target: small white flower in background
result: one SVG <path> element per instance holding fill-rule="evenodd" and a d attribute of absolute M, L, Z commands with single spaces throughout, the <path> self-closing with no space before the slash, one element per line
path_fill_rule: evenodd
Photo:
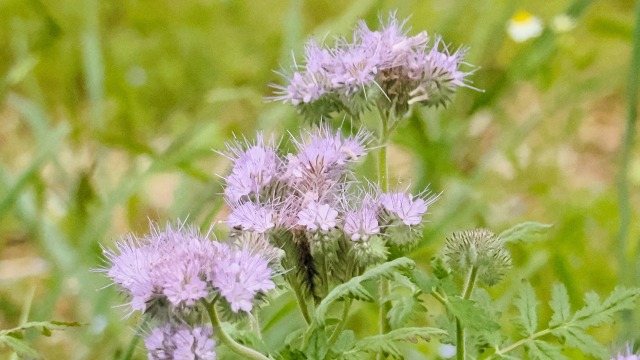
<path fill-rule="evenodd" d="M 566 14 L 560 14 L 555 16 L 552 20 L 551 24 L 551 28 L 557 33 L 561 33 L 568 32 L 574 29 L 576 25 L 575 19 L 570 16 Z"/>
<path fill-rule="evenodd" d="M 456 355 L 456 348 L 454 345 L 448 344 L 441 344 L 439 348 L 439 355 L 443 358 L 447 359 L 451 358 Z"/>
<path fill-rule="evenodd" d="M 520 11 L 513 16 L 510 20 L 507 27 L 507 31 L 510 37 L 516 42 L 523 42 L 531 38 L 537 37 L 541 35 L 544 27 L 542 21 L 537 16 L 525 11 Z"/>

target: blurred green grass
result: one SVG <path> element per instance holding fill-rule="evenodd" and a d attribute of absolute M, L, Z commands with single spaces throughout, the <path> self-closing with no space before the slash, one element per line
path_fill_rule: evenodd
<path fill-rule="evenodd" d="M 263 101 L 270 93 L 269 83 L 282 81 L 272 70 L 292 65 L 291 52 L 299 53 L 307 36 L 330 39 L 334 34 L 347 33 L 357 17 L 375 26 L 378 14 L 396 8 L 414 29 L 440 34 L 454 46 L 470 45 L 469 62 L 480 67 L 472 79 L 484 92 L 463 89 L 446 111 L 415 111 L 394 136 L 390 168 L 396 179 L 419 189 L 428 185 L 443 196 L 434 207 L 421 247 L 411 254 L 424 267 L 451 231 L 482 226 L 498 232 L 526 219 L 555 224 L 546 240 L 513 248 L 516 267 L 511 278 L 494 291 L 507 303 L 512 295 L 508 289 L 528 277 L 546 302 L 553 281 L 566 282 L 574 305 L 581 304 L 581 294 L 590 289 L 606 294 L 618 283 L 640 285 L 637 258 L 640 236 L 640 152 L 637 144 L 629 151 L 629 229 L 620 246 L 615 242 L 621 227 L 616 178 L 620 170 L 620 152 L 627 111 L 626 93 L 633 36 L 633 0 L 536 2 L 519 0 L 434 1 L 262 1 L 200 0 L 176 2 L 71 0 L 0 1 L 0 150 L 0 328 L 15 326 L 26 313 L 31 320 L 55 319 L 87 323 L 84 327 L 32 340 L 47 358 L 114 359 L 127 348 L 136 319 L 123 320 L 117 292 L 99 275 L 88 271 L 102 265 L 100 245 L 109 246 L 125 232 L 145 233 L 150 219 L 162 222 L 185 218 L 206 228 L 222 209 L 220 175 L 225 173 L 228 163 L 211 149 L 221 149 L 233 135 L 252 137 L 256 129 L 280 134 L 300 128 L 294 111 L 287 106 Z M 279 298 L 264 314 L 265 338 L 276 348 L 300 320 L 290 297 Z M 508 20 L 521 9 L 540 17 L 547 26 L 541 36 L 523 43 L 512 42 L 505 30 Z M 362 307 L 355 314 L 361 318 L 350 325 L 365 333 L 375 331 L 376 310 Z M 597 332 L 600 339 L 640 339 L 638 327 L 621 327 Z M 576 28 L 564 33 L 554 32 L 549 26 L 560 13 L 576 18 Z M 373 158 L 361 166 L 361 173 L 372 178 Z"/>

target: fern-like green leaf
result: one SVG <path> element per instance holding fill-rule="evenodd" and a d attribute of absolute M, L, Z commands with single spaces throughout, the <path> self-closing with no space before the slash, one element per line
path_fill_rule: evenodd
<path fill-rule="evenodd" d="M 555 326 L 568 321 L 571 317 L 571 308 L 567 291 L 566 287 L 562 283 L 557 283 L 553 286 L 551 299 L 549 303 L 550 306 L 553 311 L 553 314 L 550 320 L 549 324 L 550 328 Z"/>
<path fill-rule="evenodd" d="M 402 354 L 394 342 L 403 341 L 417 342 L 420 338 L 429 341 L 431 336 L 445 335 L 447 333 L 439 328 L 417 327 L 410 327 L 393 330 L 385 334 L 367 337 L 357 341 L 353 348 L 349 351 L 342 355 L 349 360 L 359 353 L 366 353 L 366 352 L 385 355 L 395 359 L 403 359 Z"/>
<path fill-rule="evenodd" d="M 373 301 L 371 294 L 366 290 L 362 284 L 367 281 L 377 279 L 383 277 L 391 279 L 396 272 L 403 272 L 414 268 L 415 263 L 410 259 L 403 257 L 384 263 L 368 270 L 364 274 L 355 277 L 344 283 L 335 287 L 321 302 L 316 309 L 314 315 L 315 322 L 318 324 L 324 324 L 329 307 L 332 303 L 340 299 L 350 298 L 367 301 Z"/>
<path fill-rule="evenodd" d="M 603 324 L 611 321 L 615 313 L 619 311 L 633 308 L 635 303 L 636 298 L 640 295 L 640 289 L 627 289 L 623 287 L 616 287 L 605 301 L 601 304 L 598 295 L 592 292 L 585 295 L 585 307 L 577 311 L 572 319 L 571 324 L 582 329 Z"/>
<path fill-rule="evenodd" d="M 536 309 L 538 302 L 534 289 L 527 281 L 523 286 L 518 297 L 515 300 L 515 304 L 519 312 L 518 324 L 519 324 L 522 330 L 522 335 L 527 336 L 534 334 L 537 328 L 537 323 L 538 321 Z"/>
<path fill-rule="evenodd" d="M 529 356 L 531 360 L 568 360 L 568 358 L 562 354 L 561 349 L 559 346 L 542 341 L 536 340 L 528 343 Z"/>
<path fill-rule="evenodd" d="M 462 298 L 458 296 L 456 297 L 451 297 L 447 298 L 447 309 L 450 313 L 452 315 L 457 318 L 465 329 L 469 329 L 477 331 L 495 331 L 500 329 L 500 325 L 491 319 L 486 309 L 481 308 L 475 301 Z"/>
<path fill-rule="evenodd" d="M 575 348 L 586 354 L 590 354 L 600 359 L 607 359 L 610 355 L 608 350 L 595 339 L 578 328 L 574 327 L 562 327 L 552 331 L 553 336 L 564 338 L 566 345 L 570 347 Z"/>
<path fill-rule="evenodd" d="M 393 296 L 391 299 L 391 308 L 387 314 L 391 328 L 396 329 L 405 326 L 415 313 L 427 311 L 419 297 L 419 293 L 415 293 L 413 294 L 400 294 L 400 296 Z M 392 294 L 396 294 L 393 291 Z"/>
<path fill-rule="evenodd" d="M 331 350 L 337 354 L 341 354 L 353 348 L 356 339 L 355 334 L 352 330 L 346 330 L 341 333 Z"/>
<path fill-rule="evenodd" d="M 308 360 L 324 360 L 329 350 L 327 344 L 327 337 L 324 331 L 321 329 L 316 328 L 311 335 L 304 352 Z"/>
<path fill-rule="evenodd" d="M 498 236 L 504 243 L 525 242 L 530 242 L 538 240 L 552 225 L 548 224 L 544 224 L 535 222 L 526 222 L 513 226 L 513 227 L 502 232 Z"/>
<path fill-rule="evenodd" d="M 427 294 L 432 293 L 433 289 L 437 287 L 439 283 L 439 279 L 435 277 L 429 275 L 423 271 L 419 269 L 415 269 L 412 273 L 410 278 L 412 281 L 423 293 Z"/>

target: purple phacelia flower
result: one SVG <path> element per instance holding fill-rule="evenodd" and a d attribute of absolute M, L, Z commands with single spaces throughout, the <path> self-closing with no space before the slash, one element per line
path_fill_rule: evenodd
<path fill-rule="evenodd" d="M 634 354 L 632 348 L 629 344 L 627 344 L 625 350 L 618 353 L 617 356 L 612 357 L 611 360 L 640 360 L 640 354 Z"/>
<path fill-rule="evenodd" d="M 199 299 L 204 298 L 209 294 L 208 289 L 208 285 L 202 278 L 203 269 L 199 263 L 195 262 L 180 261 L 175 263 L 175 266 L 166 266 L 159 269 L 163 274 L 163 279 L 161 283 L 162 291 L 169 301 L 175 306 L 182 304 L 189 306 L 193 306 Z M 187 254 L 181 254 L 183 257 Z"/>
<path fill-rule="evenodd" d="M 148 353 L 148 360 L 162 359 L 207 360 L 216 360 L 216 354 L 215 349 L 216 343 L 211 337 L 214 331 L 209 327 L 190 327 L 186 325 L 165 325 L 165 326 L 152 329 L 150 334 L 145 339 L 145 343 Z"/>
<path fill-rule="evenodd" d="M 264 233 L 275 227 L 273 210 L 268 206 L 257 205 L 251 202 L 247 202 L 239 204 L 232 204 L 232 211 L 227 220 L 227 224 L 232 227 L 242 230 L 260 233 Z"/>
<path fill-rule="evenodd" d="M 344 224 L 343 229 L 352 241 L 366 241 L 369 237 L 380 233 L 380 228 L 377 217 L 377 211 L 369 207 L 363 207 L 362 209 L 346 212 L 344 216 Z"/>
<path fill-rule="evenodd" d="M 366 47 L 359 44 L 350 45 L 348 44 L 335 50 L 334 60 L 335 64 L 330 75 L 331 86 L 340 93 L 349 96 L 362 90 L 366 96 L 367 89 L 374 83 L 381 64 L 377 47 Z"/>
<path fill-rule="evenodd" d="M 249 144 L 245 141 L 244 146 L 238 142 L 227 144 L 228 152 L 223 154 L 228 158 L 233 161 L 232 173 L 225 178 L 226 185 L 225 190 L 225 194 L 228 200 L 233 201 L 238 201 L 243 198 L 252 194 L 258 194 L 274 180 L 276 179 L 281 167 L 281 161 L 275 151 L 273 141 L 266 144 L 261 134 L 259 134 L 255 144 Z"/>
<path fill-rule="evenodd" d="M 463 48 L 456 51 L 452 54 L 448 50 L 446 44 L 441 46 L 442 42 L 441 38 L 437 38 L 433 47 L 427 54 L 424 60 L 425 62 L 422 78 L 414 90 L 409 94 L 411 98 L 407 103 L 412 104 L 418 102 L 428 105 L 445 105 L 452 95 L 456 91 L 458 87 L 470 87 L 465 81 L 465 77 L 471 73 L 461 71 L 460 67 L 466 54 L 467 50 Z"/>
<path fill-rule="evenodd" d="M 325 233 L 336 226 L 336 220 L 338 216 L 338 212 L 329 205 L 327 204 L 321 204 L 311 200 L 303 210 L 299 212 L 297 224 L 306 228 L 310 232 L 316 232 L 319 230 Z"/>
<path fill-rule="evenodd" d="M 467 86 L 465 79 L 470 73 L 459 70 L 466 51 L 461 49 L 450 55 L 439 36 L 429 48 L 429 37 L 425 31 L 409 37 L 405 21 L 399 22 L 392 11 L 386 23 L 380 18 L 382 31 L 371 31 L 364 21 L 360 21 L 354 31 L 351 42 L 340 36 L 332 47 L 321 47 L 314 39 L 307 42 L 305 58 L 306 65 L 301 66 L 295 65 L 295 72 L 290 76 L 284 75 L 288 82 L 287 86 L 273 85 L 277 94 L 270 99 L 291 103 L 304 115 L 312 119 L 323 119 L 335 112 L 343 110 L 356 117 L 374 101 L 381 110 L 401 115 L 407 112 L 410 105 L 416 102 L 426 106 L 445 105 L 458 87 Z M 374 93 L 378 98 L 371 98 Z"/>
<path fill-rule="evenodd" d="M 116 245 L 116 250 L 103 250 L 108 262 L 108 268 L 104 269 L 108 277 L 131 297 L 129 304 L 131 312 L 138 311 L 145 312 L 153 299 L 159 297 L 164 297 L 174 306 L 193 306 L 196 301 L 208 295 L 207 285 L 203 280 L 208 264 L 215 255 L 215 249 L 211 242 L 202 237 L 195 229 L 180 226 L 177 230 L 168 225 L 164 231 L 154 227 L 151 234 L 143 238 L 139 238 L 133 235 L 129 235 Z"/>
<path fill-rule="evenodd" d="M 428 39 L 427 33 L 423 31 L 414 36 L 408 36 L 405 27 L 407 19 L 399 23 L 396 17 L 395 13 L 391 13 L 386 25 L 381 17 L 380 21 L 382 27 L 382 31 L 374 31 L 370 30 L 364 21 L 360 21 L 354 33 L 364 47 L 377 49 L 377 56 L 380 62 L 379 69 L 385 69 L 404 67 L 407 65 L 407 59 L 419 52 L 424 52 Z"/>
<path fill-rule="evenodd" d="M 331 174 L 333 170 L 337 169 L 342 170 L 347 162 L 356 160 L 367 153 L 366 145 L 370 142 L 371 136 L 369 132 L 362 130 L 352 136 L 343 138 L 339 132 L 335 133 L 327 126 L 320 126 L 308 134 L 308 141 L 294 139 L 298 154 L 294 156 L 289 156 L 289 159 L 287 172 L 297 178 L 301 179 L 307 177 L 316 177 L 325 174 Z M 335 175 L 339 177 L 341 172 Z"/>
<path fill-rule="evenodd" d="M 437 200 L 438 196 L 432 196 L 426 199 L 426 200 L 418 196 L 416 197 L 410 195 L 403 192 L 398 192 L 394 193 L 384 193 L 380 195 L 379 202 L 386 211 L 399 219 L 403 223 L 408 226 L 419 225 L 422 221 L 423 215 L 426 214 L 428 206 Z"/>
<path fill-rule="evenodd" d="M 324 86 L 323 86 L 321 78 L 322 75 L 308 72 L 295 72 L 289 80 L 289 84 L 285 87 L 279 87 L 278 95 L 273 98 L 276 100 L 281 100 L 286 103 L 290 103 L 295 106 L 302 104 L 309 104 L 319 99 L 328 92 Z"/>
<path fill-rule="evenodd" d="M 225 247 L 224 251 L 221 251 L 214 264 L 210 276 L 213 284 L 227 301 L 234 312 L 242 311 L 249 312 L 252 310 L 255 298 L 258 293 L 265 292 L 275 288 L 275 284 L 272 280 L 272 271 L 269 267 L 269 259 L 258 253 L 254 253 L 248 248 L 237 249 L 228 247 Z"/>

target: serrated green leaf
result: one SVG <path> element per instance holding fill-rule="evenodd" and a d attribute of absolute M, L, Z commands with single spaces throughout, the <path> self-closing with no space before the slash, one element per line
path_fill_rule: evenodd
<path fill-rule="evenodd" d="M 376 279 L 383 277 L 391 279 L 394 273 L 413 269 L 415 263 L 410 259 L 403 257 L 379 265 L 368 270 L 364 274 L 357 276 L 342 284 L 335 287 L 321 302 L 316 309 L 314 315 L 314 321 L 318 324 L 324 324 L 329 307 L 332 303 L 340 299 L 350 298 L 367 301 L 373 301 L 371 294 L 366 290 L 362 284 L 367 281 Z"/>
<path fill-rule="evenodd" d="M 311 335 L 308 342 L 307 347 L 303 350 L 309 360 L 324 360 L 328 352 L 327 342 L 327 338 L 325 333 L 323 329 L 316 328 Z"/>
<path fill-rule="evenodd" d="M 500 329 L 500 325 L 491 319 L 486 309 L 481 308 L 475 301 L 462 298 L 458 296 L 456 297 L 451 297 L 447 298 L 447 309 L 450 313 L 452 315 L 457 318 L 465 329 L 469 329 L 477 331 L 495 331 Z"/>
<path fill-rule="evenodd" d="M 438 279 L 429 275 L 423 271 L 415 268 L 411 275 L 411 280 L 423 293 L 428 294 L 432 292 L 434 288 L 438 285 L 439 281 Z"/>
<path fill-rule="evenodd" d="M 523 336 L 528 336 L 534 334 L 537 328 L 537 324 L 538 320 L 537 315 L 537 309 L 536 309 L 538 302 L 534 289 L 528 282 L 523 284 L 518 297 L 515 300 L 515 305 L 519 311 L 518 323 L 523 331 Z"/>
<path fill-rule="evenodd" d="M 494 354 L 492 355 L 491 355 L 490 359 L 495 359 L 512 360 L 521 360 L 521 358 L 514 356 L 506 354 Z"/>
<path fill-rule="evenodd" d="M 385 334 L 367 337 L 357 341 L 353 349 L 343 354 L 348 356 L 364 352 L 379 354 L 383 354 L 391 357 L 395 359 L 402 359 L 402 354 L 395 344 L 398 341 L 404 341 L 417 342 L 420 338 L 429 341 L 431 336 L 438 335 L 446 335 L 446 332 L 441 329 L 422 327 L 424 328 L 413 327 L 409 328 L 404 328 L 393 330 Z"/>
<path fill-rule="evenodd" d="M 552 295 L 549 304 L 552 310 L 553 310 L 553 314 L 550 320 L 549 325 L 551 327 L 567 322 L 571 317 L 571 308 L 567 291 L 566 287 L 560 283 L 555 283 L 552 289 Z"/>
<path fill-rule="evenodd" d="M 552 225 L 550 224 L 545 224 L 534 222 L 525 222 L 514 226 L 511 228 L 504 231 L 497 236 L 504 243 L 526 242 L 530 242 L 534 241 L 539 240 L 541 236 L 545 234 Z"/>
<path fill-rule="evenodd" d="M 481 288 L 474 289 L 474 294 L 472 298 L 480 307 L 486 310 L 490 318 L 498 320 L 501 314 L 500 309 L 497 308 L 490 295 L 485 289 Z M 480 339 L 486 344 L 490 347 L 496 347 L 500 346 L 503 342 L 503 335 L 498 331 L 484 331 L 479 334 Z"/>
<path fill-rule="evenodd" d="M 339 354 L 343 353 L 353 348 L 356 339 L 355 334 L 352 330 L 344 330 L 340 335 L 331 349 L 334 353 Z"/>
<path fill-rule="evenodd" d="M 301 351 L 297 349 L 292 349 L 291 346 L 287 345 L 283 350 L 279 352 L 278 356 L 278 360 L 306 360 L 307 356 Z"/>
<path fill-rule="evenodd" d="M 571 321 L 571 325 L 584 329 L 589 327 L 596 326 L 612 321 L 614 314 L 619 311 L 634 308 L 636 298 L 640 295 L 640 289 L 628 289 L 621 287 L 616 287 L 605 301 L 601 305 L 598 295 L 592 292 L 585 294 L 585 301 L 586 305 L 575 313 Z"/>
<path fill-rule="evenodd" d="M 562 354 L 560 347 L 540 340 L 536 340 L 527 344 L 530 359 L 535 360 L 568 360 L 568 358 Z"/>
<path fill-rule="evenodd" d="M 4 336 L 0 338 L 0 348 L 6 346 L 10 347 L 12 351 L 21 356 L 29 358 L 41 358 L 37 351 L 30 347 L 22 340 L 12 336 Z"/>
<path fill-rule="evenodd" d="M 574 327 L 562 327 L 553 330 L 552 333 L 554 336 L 563 338 L 567 346 L 575 348 L 586 354 L 590 354 L 601 359 L 607 359 L 610 355 L 609 351 L 595 339 L 591 336 L 585 333 L 581 329 Z"/>
<path fill-rule="evenodd" d="M 400 296 L 395 299 L 391 300 L 392 305 L 391 308 L 387 314 L 387 318 L 389 319 L 389 323 L 393 329 L 396 329 L 406 325 L 407 321 L 415 314 L 419 312 L 424 312 L 427 310 L 423 305 L 418 293 L 406 296 Z"/>

